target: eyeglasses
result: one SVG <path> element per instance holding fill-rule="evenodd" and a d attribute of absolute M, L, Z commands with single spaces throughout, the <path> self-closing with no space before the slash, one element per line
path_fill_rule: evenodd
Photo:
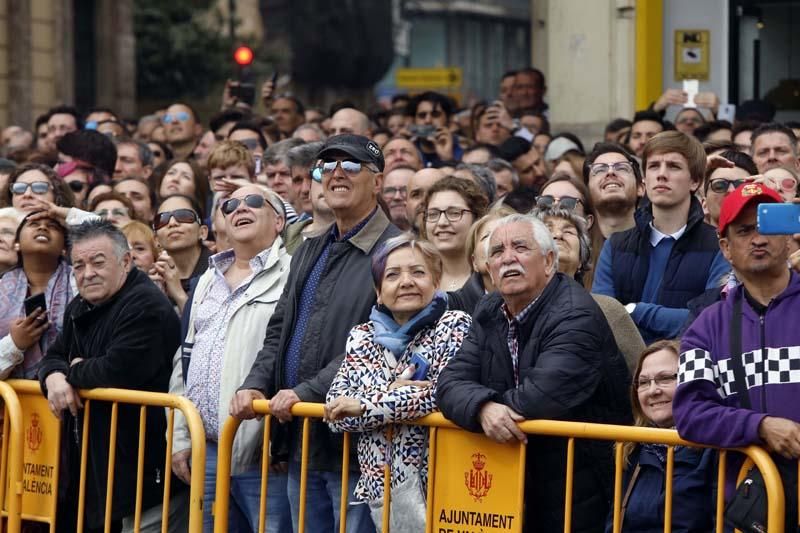
<path fill-rule="evenodd" d="M 456 222 L 460 221 L 465 213 L 473 213 L 473 211 L 469 209 L 450 208 L 443 210 L 433 208 L 428 210 L 424 213 L 425 221 L 428 223 L 437 223 L 443 213 L 449 222 Z"/>
<path fill-rule="evenodd" d="M 312 171 L 312 178 L 319 182 L 322 182 L 322 176 L 334 174 L 333 173 L 339 165 L 348 177 L 353 177 L 360 173 L 363 167 L 364 167 L 373 172 L 378 172 L 378 170 L 370 167 L 364 163 L 352 160 L 345 160 L 341 161 L 335 160 L 324 161 L 315 167 Z"/>
<path fill-rule="evenodd" d="M 223 214 L 226 216 L 230 215 L 238 209 L 242 202 L 248 207 L 255 209 L 259 209 L 264 207 L 265 203 L 268 203 L 263 196 L 256 194 L 245 195 L 244 199 L 236 198 L 231 198 L 226 200 L 221 204 L 220 208 Z M 270 206 L 279 216 L 280 214 L 276 208 L 270 203 Z"/>
<path fill-rule="evenodd" d="M 51 188 L 51 184 L 48 182 L 34 182 L 32 183 L 16 182 L 11 185 L 11 190 L 14 195 L 24 195 L 29 188 L 33 194 L 42 195 L 47 193 Z"/>
<path fill-rule="evenodd" d="M 740 185 L 753 182 L 754 180 L 750 178 L 742 179 L 734 179 L 718 178 L 710 182 L 709 189 L 718 194 L 723 194 L 730 190 L 731 186 L 735 189 L 739 187 Z"/>
<path fill-rule="evenodd" d="M 97 210 L 93 213 L 104 219 L 111 215 L 118 217 L 129 217 L 129 214 L 127 208 L 114 208 L 110 209 L 103 209 Z"/>
<path fill-rule="evenodd" d="M 82 192 L 87 184 L 77 180 L 72 180 L 67 182 L 68 185 L 73 192 L 78 193 Z"/>
<path fill-rule="evenodd" d="M 594 177 L 608 174 L 610 171 L 618 175 L 633 175 L 633 165 L 627 161 L 623 162 L 619 162 L 612 164 L 599 163 L 591 165 L 590 170 L 590 176 Z"/>
<path fill-rule="evenodd" d="M 195 222 L 199 224 L 200 222 L 198 215 L 193 210 L 184 208 L 175 210 L 158 213 L 153 223 L 154 230 L 158 230 L 168 225 L 171 218 L 175 218 L 178 223 L 190 224 Z"/>
<path fill-rule="evenodd" d="M 164 153 L 162 151 L 156 150 L 151 150 L 152 154 L 154 158 L 159 158 L 164 157 Z"/>
<path fill-rule="evenodd" d="M 400 187 L 387 187 L 383 188 L 383 195 L 388 196 L 394 196 L 399 193 L 403 197 L 407 196 L 407 186 L 402 186 Z"/>
<path fill-rule="evenodd" d="M 174 114 L 166 114 L 162 117 L 162 121 L 166 124 L 169 124 L 175 121 L 185 122 L 189 120 L 189 115 L 186 111 L 182 111 Z"/>
<path fill-rule="evenodd" d="M 437 119 L 443 116 L 444 112 L 439 109 L 431 111 L 421 111 L 416 113 L 416 118 L 420 120 L 426 120 L 429 116 L 434 119 Z"/>
<path fill-rule="evenodd" d="M 650 386 L 651 382 L 655 382 L 657 387 L 668 387 L 674 385 L 677 379 L 677 373 L 672 373 L 674 374 L 659 375 L 652 378 L 644 377 L 639 376 L 637 383 L 637 387 L 639 391 L 647 390 Z"/>
<path fill-rule="evenodd" d="M 536 202 L 536 206 L 540 208 L 549 208 L 554 206 L 570 211 L 576 208 L 578 203 L 583 203 L 581 199 L 569 196 L 564 196 L 557 198 L 551 195 L 542 195 L 537 198 Z"/>

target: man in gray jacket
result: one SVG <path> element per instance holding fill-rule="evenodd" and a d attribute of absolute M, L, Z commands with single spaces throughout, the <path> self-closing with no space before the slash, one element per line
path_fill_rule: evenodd
<path fill-rule="evenodd" d="M 376 298 L 371 279 L 371 256 L 385 240 L 400 233 L 378 206 L 377 198 L 382 186 L 383 156 L 378 145 L 361 135 L 343 134 L 329 138 L 318 154 L 319 165 L 312 171 L 313 178 L 321 181 L 327 203 L 335 215 L 335 223 L 320 236 L 306 240 L 293 257 L 289 279 L 268 326 L 263 348 L 258 354 L 251 370 L 231 404 L 231 415 L 245 419 L 253 418 L 252 400 L 270 397 L 272 414 L 281 422 L 273 433 L 273 459 L 282 452 L 288 456 L 289 466 L 288 494 L 296 531 L 299 511 L 300 459 L 300 425 L 293 420 L 289 409 L 297 402 L 324 402 L 327 391 L 341 363 L 349 330 L 356 325 L 367 321 Z M 314 512 L 306 514 L 306 530 L 318 532 L 338 532 L 339 522 L 342 437 L 334 434 L 319 420 L 311 425 L 306 504 Z M 347 531 L 374 531 L 368 507 L 354 500 L 347 511 Z M 350 476 L 350 495 L 358 479 L 358 474 Z"/>

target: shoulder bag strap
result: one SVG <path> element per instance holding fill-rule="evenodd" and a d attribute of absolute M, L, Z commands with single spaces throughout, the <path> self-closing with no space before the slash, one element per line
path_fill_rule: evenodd
<path fill-rule="evenodd" d="M 742 315 L 742 302 L 744 298 L 744 293 L 742 292 L 741 296 L 734 301 L 733 308 L 733 316 L 730 325 L 730 335 L 729 340 L 730 352 L 730 362 L 734 375 L 733 389 L 738 393 L 740 406 L 746 409 L 752 409 L 742 359 L 741 337 Z"/>
<path fill-rule="evenodd" d="M 625 514 L 628 502 L 632 492 L 634 486 L 636 482 L 641 469 L 639 461 L 637 463 L 629 481 L 626 491 L 623 498 L 621 506 L 620 519 L 620 530 L 622 530 L 622 526 L 624 522 Z"/>

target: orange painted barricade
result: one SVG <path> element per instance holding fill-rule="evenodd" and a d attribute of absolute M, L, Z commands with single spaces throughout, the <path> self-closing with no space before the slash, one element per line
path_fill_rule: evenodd
<path fill-rule="evenodd" d="M 667 456 L 664 531 L 670 533 L 673 496 L 671 479 L 674 467 L 674 450 L 676 446 L 706 447 L 681 439 L 675 430 L 546 420 L 520 422 L 519 426 L 526 434 L 567 438 L 567 462 L 564 519 L 564 532 L 571 531 L 575 439 L 615 441 L 615 472 L 613 514 L 613 532 L 621 531 L 621 507 L 623 476 L 622 443 L 627 442 L 664 444 L 667 448 Z M 435 529 L 436 485 L 455 479 L 461 490 L 472 496 L 477 510 L 488 491 L 487 484 L 496 487 L 503 485 L 514 495 L 512 501 L 502 502 L 511 510 L 509 514 L 497 515 L 508 519 L 489 518 L 507 527 L 492 531 L 521 531 L 521 520 L 513 520 L 514 516 L 521 516 L 524 494 L 524 468 L 525 444 L 505 444 L 507 457 L 521 460 L 522 469 L 502 479 L 490 478 L 486 471 L 488 463 L 481 449 L 465 459 L 475 461 L 471 470 L 468 463 L 465 471 L 442 471 L 437 463 L 437 432 L 445 429 L 463 433 L 464 440 L 477 439 L 478 446 L 485 437 L 463 430 L 437 413 L 407 423 L 430 427 L 429 472 L 426 532 L 436 533 L 442 529 Z M 767 452 L 757 445 L 731 450 L 744 454 L 763 474 L 767 492 L 769 533 L 784 533 L 784 492 L 777 468 Z M 229 417 L 225 423 L 219 444 L 216 495 L 214 509 L 215 533 L 227 533 L 229 504 L 232 444 L 240 421 Z M 323 417 L 323 404 L 299 403 L 291 408 L 292 416 L 303 418 L 301 448 L 299 533 L 303 533 L 305 526 L 307 468 L 310 419 Z M 260 510 L 258 531 L 264 531 L 266 523 L 266 490 L 268 481 L 270 421 L 268 400 L 253 401 L 254 412 L 266 415 L 261 470 L 262 477 Z M 342 484 L 340 532 L 346 532 L 346 515 L 350 436 L 345 432 L 342 462 Z M 390 486 L 390 471 L 388 464 L 384 469 L 384 509 L 382 531 L 388 533 L 391 501 Z M 724 490 L 717 490 L 716 532 L 723 532 Z M 724 487 L 726 462 L 728 450 L 720 451 L 718 470 L 718 487 Z M 494 509 L 484 509 L 484 513 L 496 514 Z M 452 447 L 447 447 L 447 454 L 454 454 Z M 466 513 L 481 513 L 473 510 Z"/>
<path fill-rule="evenodd" d="M 114 465 L 119 404 L 140 405 L 138 460 L 134 530 L 138 531 L 141 523 L 143 480 L 145 430 L 147 407 L 164 407 L 167 411 L 167 441 L 164 474 L 164 492 L 162 522 L 162 531 L 167 532 L 172 468 L 172 438 L 175 410 L 179 410 L 185 418 L 190 432 L 192 461 L 189 506 L 189 533 L 201 533 L 205 470 L 206 440 L 202 422 L 195 406 L 186 398 L 170 394 L 122 389 L 101 388 L 78 391 L 84 405 L 83 412 L 84 417 L 80 469 L 77 522 L 75 530 L 79 532 L 83 531 L 88 443 L 88 432 L 91 421 L 91 406 L 96 402 L 106 402 L 112 405 L 108 465 L 108 480 L 105 505 L 106 512 L 105 531 L 109 531 L 111 526 L 110 514 L 113 498 Z M 0 396 L 6 399 L 3 387 L 9 388 L 22 403 L 33 405 L 24 415 L 36 415 L 38 428 L 50 428 L 30 432 L 30 441 L 25 449 L 26 453 L 33 454 L 40 450 L 31 450 L 30 444 L 35 444 L 38 437 L 40 445 L 49 440 L 56 451 L 60 449 L 60 431 L 56 429 L 57 437 L 53 438 L 53 428 L 60 428 L 60 424 L 50 411 L 37 381 L 25 380 L 9 380 L 0 384 Z M 57 454 L 53 463 L 35 464 L 35 474 L 50 473 L 46 480 L 36 480 L 40 483 L 52 482 L 52 498 L 44 505 L 35 506 L 36 513 L 22 513 L 22 519 L 49 524 L 50 532 L 55 531 L 56 498 L 59 468 Z M 14 434 L 15 426 L 12 413 L 11 434 L 11 454 L 7 465 L 3 465 L 0 476 L 9 471 L 9 479 L 20 479 L 19 485 L 29 480 L 22 480 L 23 461 L 22 456 L 22 433 L 19 428 L 20 422 L 16 424 L 18 435 Z M 21 503 L 24 510 L 26 501 L 20 488 Z M 20 441 L 16 457 L 14 453 L 16 440 Z M 9 507 L 9 520 L 13 510 Z M 18 507 L 20 502 L 11 500 Z"/>

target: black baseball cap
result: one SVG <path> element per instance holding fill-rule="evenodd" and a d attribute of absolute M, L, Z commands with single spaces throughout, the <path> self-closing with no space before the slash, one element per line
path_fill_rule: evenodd
<path fill-rule="evenodd" d="M 328 155 L 338 152 L 344 153 L 354 158 L 363 163 L 370 163 L 374 165 L 382 172 L 385 165 L 384 158 L 381 149 L 375 142 L 364 136 L 352 134 L 342 134 L 329 137 L 317 155 L 317 159 L 323 159 Z"/>

